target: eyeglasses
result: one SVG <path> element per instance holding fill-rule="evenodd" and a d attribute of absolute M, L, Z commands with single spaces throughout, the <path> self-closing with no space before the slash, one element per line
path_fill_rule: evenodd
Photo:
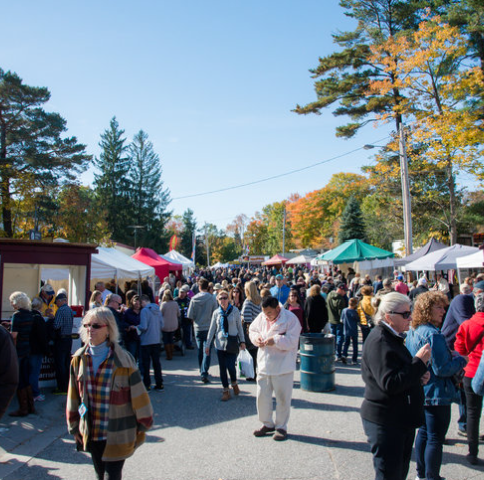
<path fill-rule="evenodd" d="M 411 315 L 411 311 L 400 312 L 390 311 L 389 313 L 391 314 L 400 315 L 404 318 L 402 319 L 408 319 Z"/>
<path fill-rule="evenodd" d="M 108 326 L 105 324 L 83 324 L 83 327 L 86 329 L 90 328 L 93 329 L 97 330 Z"/>
<path fill-rule="evenodd" d="M 219 300 L 228 300 L 228 297 L 226 296 L 222 297 L 219 297 Z"/>

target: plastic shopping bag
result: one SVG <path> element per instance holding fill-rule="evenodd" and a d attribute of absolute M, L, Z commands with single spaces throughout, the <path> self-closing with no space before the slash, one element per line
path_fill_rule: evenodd
<path fill-rule="evenodd" d="M 237 371 L 238 377 L 253 378 L 255 377 L 253 358 L 247 350 L 241 350 L 238 355 L 236 364 L 237 366 Z"/>

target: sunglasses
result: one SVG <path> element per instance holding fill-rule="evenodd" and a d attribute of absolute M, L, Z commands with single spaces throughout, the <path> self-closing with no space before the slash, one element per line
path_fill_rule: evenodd
<path fill-rule="evenodd" d="M 408 319 L 411 315 L 411 311 L 401 312 L 390 311 L 389 313 L 391 314 L 400 315 L 404 318 L 402 319 Z"/>
<path fill-rule="evenodd" d="M 83 324 L 83 327 L 86 329 L 90 328 L 93 329 L 97 330 L 108 326 L 105 324 Z"/>
<path fill-rule="evenodd" d="M 228 297 L 226 296 L 222 297 L 219 297 L 219 300 L 228 300 Z"/>

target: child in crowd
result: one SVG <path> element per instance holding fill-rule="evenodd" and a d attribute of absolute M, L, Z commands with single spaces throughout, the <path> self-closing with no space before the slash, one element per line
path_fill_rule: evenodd
<path fill-rule="evenodd" d="M 358 298 L 349 298 L 349 308 L 343 309 L 341 318 L 344 328 L 344 344 L 342 358 L 343 363 L 347 363 L 347 356 L 350 342 L 352 342 L 353 351 L 352 360 L 349 364 L 358 365 L 358 326 L 359 317 L 357 312 Z"/>

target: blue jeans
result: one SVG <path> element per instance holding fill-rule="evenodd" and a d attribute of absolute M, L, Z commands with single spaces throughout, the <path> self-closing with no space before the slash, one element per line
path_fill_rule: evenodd
<path fill-rule="evenodd" d="M 30 367 L 29 378 L 29 383 L 32 389 L 33 397 L 36 397 L 40 395 L 39 379 L 43 357 L 43 355 L 39 354 L 31 354 L 29 358 Z"/>
<path fill-rule="evenodd" d="M 70 363 L 71 359 L 72 338 L 70 336 L 66 336 L 55 339 L 54 344 L 54 358 L 56 375 L 57 389 L 63 392 L 67 392 L 69 380 Z"/>
<path fill-rule="evenodd" d="M 174 344 L 174 333 L 176 332 L 162 332 L 163 344 L 165 345 L 170 344 Z"/>
<path fill-rule="evenodd" d="M 451 405 L 444 405 L 440 406 L 425 406 L 425 424 L 419 429 L 415 443 L 417 469 L 417 473 L 420 478 L 425 478 L 428 480 L 440 480 L 440 469 L 442 461 L 442 457 L 443 443 L 450 423 L 451 415 Z"/>
<path fill-rule="evenodd" d="M 362 419 L 364 430 L 370 444 L 373 457 L 373 464 L 375 472 L 375 480 L 406 480 L 412 453 L 412 448 L 415 436 L 415 428 L 409 428 L 384 426 Z"/>
<path fill-rule="evenodd" d="M 459 417 L 457 421 L 459 430 L 466 432 L 467 430 L 467 410 L 465 390 L 462 384 L 459 388 Z"/>
<path fill-rule="evenodd" d="M 331 333 L 335 336 L 336 346 L 336 354 L 337 358 L 341 358 L 342 354 L 343 344 L 344 339 L 343 330 L 343 323 L 333 324 L 331 322 L 330 326 L 331 330 Z"/>
<path fill-rule="evenodd" d="M 186 347 L 192 347 L 192 325 L 191 323 L 189 324 L 182 324 L 183 334 L 183 340 L 184 342 Z"/>
<path fill-rule="evenodd" d="M 349 350 L 350 343 L 352 343 L 353 353 L 352 358 L 353 362 L 356 362 L 358 358 L 358 337 L 356 336 L 345 336 L 345 341 L 342 356 L 346 358 Z"/>
<path fill-rule="evenodd" d="M 131 339 L 126 339 L 125 342 L 125 348 L 138 362 L 140 355 L 140 340 L 138 339 L 135 340 Z"/>
<path fill-rule="evenodd" d="M 206 378 L 208 377 L 208 373 L 210 366 L 210 362 L 211 358 L 210 356 L 211 344 L 210 347 L 209 353 L 207 356 L 205 353 L 205 348 L 207 347 L 207 343 L 206 343 L 208 335 L 208 331 L 202 331 L 198 330 L 195 334 L 195 337 L 198 349 L 198 359 L 201 377 Z"/>
<path fill-rule="evenodd" d="M 229 385 L 228 382 L 227 370 L 229 372 L 230 378 L 232 383 L 236 383 L 237 379 L 236 372 L 236 361 L 237 355 L 233 354 L 220 350 L 216 350 L 219 364 L 220 372 L 220 377 L 223 387 L 227 389 Z"/>

